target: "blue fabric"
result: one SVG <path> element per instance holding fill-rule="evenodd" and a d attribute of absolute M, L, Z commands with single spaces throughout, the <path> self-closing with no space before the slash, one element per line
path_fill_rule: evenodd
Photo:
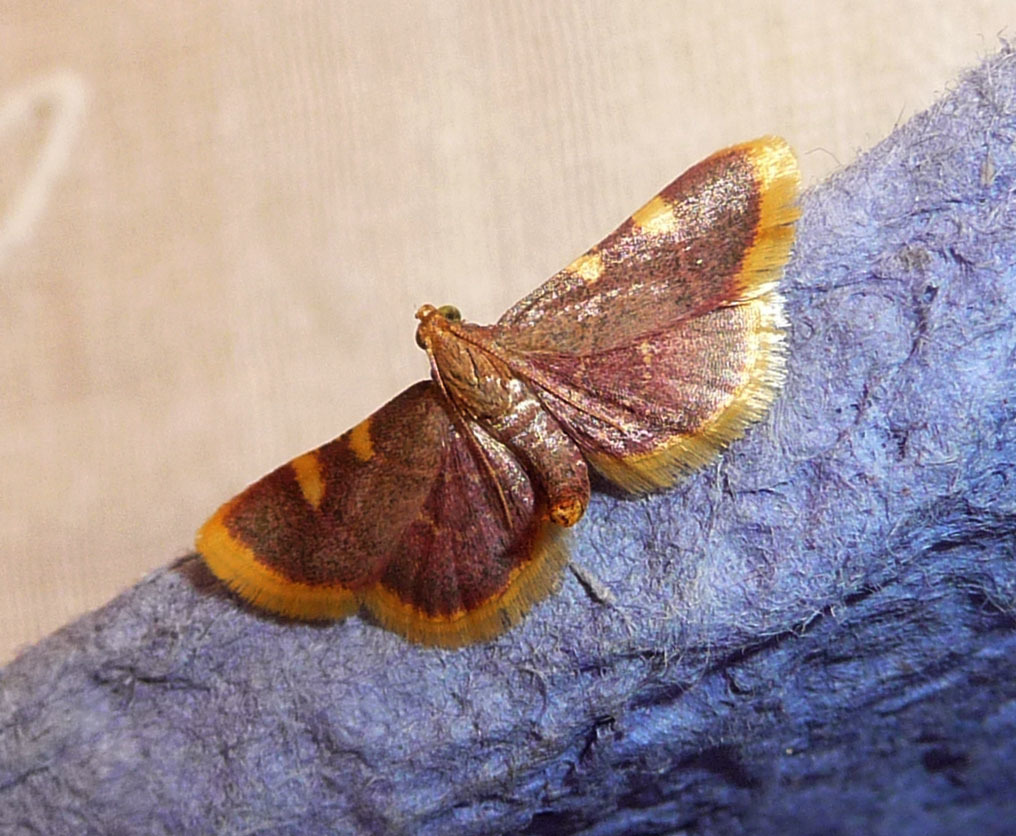
<path fill-rule="evenodd" d="M 804 198 L 798 243 L 785 283 L 792 329 L 789 380 L 771 415 L 717 463 L 669 493 L 635 501 L 598 491 L 574 541 L 573 558 L 610 593 L 611 603 L 596 602 L 572 575 L 516 629 L 492 643 L 453 652 L 415 647 L 357 618 L 325 627 L 288 623 L 251 612 L 223 593 L 193 557 L 154 575 L 107 606 L 27 651 L 0 673 L 0 833 L 582 833 L 987 834 L 1016 832 L 1016 310 L 1016 56 L 1007 49 L 962 80 L 949 96 Z"/>

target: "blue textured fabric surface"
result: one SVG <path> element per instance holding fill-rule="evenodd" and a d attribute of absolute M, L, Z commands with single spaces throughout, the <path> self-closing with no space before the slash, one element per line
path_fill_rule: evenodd
<path fill-rule="evenodd" d="M 222 593 L 194 557 L 157 573 L 112 603 L 38 644 L 0 672 L 0 833 L 405 833 L 656 834 L 660 833 L 933 834 L 1016 832 L 1016 177 L 1016 54 L 1005 50 L 959 82 L 951 95 L 804 198 L 798 244 L 784 284 L 792 327 L 788 382 L 771 415 L 713 466 L 669 493 L 633 501 L 598 491 L 574 541 L 573 556 L 609 592 L 611 603 L 596 602 L 573 575 L 519 627 L 491 644 L 450 651 L 415 647 L 356 618 L 324 627 L 282 622 L 253 613 Z"/>

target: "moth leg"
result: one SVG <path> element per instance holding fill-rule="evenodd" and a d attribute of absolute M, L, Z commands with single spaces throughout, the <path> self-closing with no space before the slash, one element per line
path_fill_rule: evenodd
<path fill-rule="evenodd" d="M 510 407 L 501 415 L 485 422 L 493 435 L 513 451 L 547 496 L 550 520 L 559 526 L 572 526 L 582 517 L 588 504 L 590 492 L 588 469 L 581 452 L 555 419 L 522 381 L 516 378 L 509 381 Z"/>

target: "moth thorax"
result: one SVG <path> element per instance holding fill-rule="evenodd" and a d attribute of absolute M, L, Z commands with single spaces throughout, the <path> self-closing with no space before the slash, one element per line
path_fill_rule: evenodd
<path fill-rule="evenodd" d="M 486 352 L 463 341 L 459 340 L 445 346 L 448 350 L 435 355 L 437 369 L 448 392 L 466 412 L 479 419 L 493 419 L 499 417 L 512 407 L 506 378 L 499 367 Z"/>

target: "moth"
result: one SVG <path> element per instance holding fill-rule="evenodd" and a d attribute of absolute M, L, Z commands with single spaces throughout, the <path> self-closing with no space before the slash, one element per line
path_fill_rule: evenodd
<path fill-rule="evenodd" d="M 212 572 L 249 603 L 271 612 L 303 619 L 339 619 L 364 608 L 379 624 L 412 641 L 452 647 L 496 637 L 553 590 L 567 561 L 564 533 L 581 519 L 590 499 L 590 468 L 631 493 L 663 488 L 706 461 L 763 415 L 782 383 L 785 367 L 784 314 L 777 286 L 793 241 L 799 173 L 786 141 L 769 136 L 722 150 L 685 172 L 606 238 L 512 307 L 491 327 L 465 322 L 453 306 L 418 308 L 416 339 L 429 358 L 431 373 L 342 436 L 281 466 L 226 503 L 200 528 L 195 545 Z"/>

